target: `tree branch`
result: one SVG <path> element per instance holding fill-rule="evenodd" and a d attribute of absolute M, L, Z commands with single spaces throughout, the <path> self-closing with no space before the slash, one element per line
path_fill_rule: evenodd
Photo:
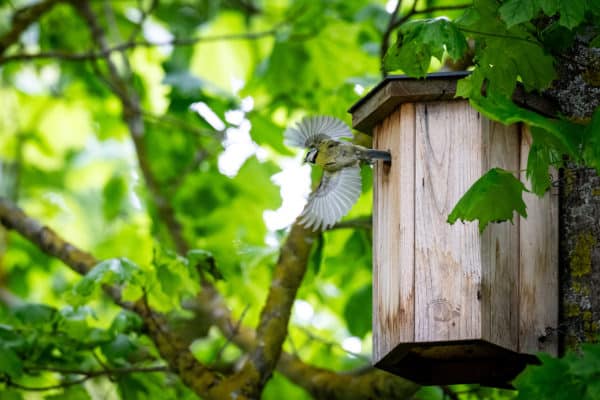
<path fill-rule="evenodd" d="M 123 108 L 123 117 L 128 126 L 133 143 L 135 148 L 139 166 L 159 215 L 169 231 L 175 247 L 179 253 L 186 254 L 188 247 L 183 237 L 181 227 L 175 216 L 175 213 L 168 199 L 162 195 L 159 182 L 152 172 L 148 159 L 144 139 L 145 132 L 144 119 L 137 94 L 125 79 L 121 77 L 116 66 L 110 57 L 111 51 L 108 45 L 104 31 L 98 23 L 97 18 L 90 6 L 89 1 L 85 0 L 76 5 L 78 11 L 90 27 L 93 39 L 98 46 L 109 71 L 110 88 L 121 101 Z"/>
<path fill-rule="evenodd" d="M 35 387 L 23 385 L 15 382 L 9 379 L 4 380 L 4 382 L 7 386 L 26 391 L 34 391 L 38 392 L 64 388 L 82 383 L 90 379 L 101 376 L 108 375 L 114 376 L 136 373 L 169 372 L 168 368 L 164 366 L 155 366 L 153 367 L 134 367 L 124 368 L 104 369 L 95 371 L 75 370 L 50 367 L 29 367 L 25 368 L 26 371 L 39 372 L 41 371 L 54 372 L 71 375 L 82 375 L 82 377 L 74 380 L 65 381 L 54 385 Z"/>
<path fill-rule="evenodd" d="M 0 55 L 4 53 L 10 46 L 19 40 L 20 36 L 32 23 L 36 21 L 44 14 L 48 12 L 57 4 L 67 0 L 46 0 L 33 5 L 22 8 L 16 11 L 13 15 L 11 29 L 6 33 L 0 37 Z"/>
<path fill-rule="evenodd" d="M 320 395 L 320 390 L 316 382 L 325 381 L 329 390 L 337 392 L 337 398 L 360 399 L 370 398 L 366 394 L 371 389 L 380 394 L 381 399 L 404 398 L 415 392 L 419 388 L 409 381 L 375 370 L 359 375 L 341 374 L 305 364 L 299 358 L 283 352 L 278 363 L 277 368 L 292 381 L 308 390 L 318 398 L 329 399 L 326 394 Z M 98 261 L 94 257 L 60 238 L 52 229 L 43 226 L 7 200 L 0 199 L 0 223 L 8 228 L 16 231 L 49 255 L 60 259 L 69 267 L 77 272 L 86 274 Z M 187 306 L 192 310 L 207 315 L 232 342 L 243 350 L 247 352 L 256 347 L 256 332 L 233 320 L 230 311 L 219 294 L 211 285 L 205 284 L 198 296 L 197 300 Z M 138 311 L 143 310 L 140 314 L 146 323 L 151 322 L 153 329 L 149 330 L 149 334 L 153 339 L 160 334 L 162 346 L 168 349 L 170 345 L 163 342 L 171 340 L 180 349 L 187 351 L 188 343 L 168 326 L 162 316 L 155 314 L 150 318 L 144 305 L 126 307 Z M 353 377 L 354 385 L 348 385 L 346 377 Z M 164 350 L 157 344 L 161 355 L 166 359 Z M 355 387 L 364 388 L 355 393 Z M 359 393 L 364 393 L 365 397 L 359 397 Z M 179 370 L 173 369 L 174 372 L 179 374 Z M 196 325 L 190 329 L 199 329 Z"/>
<path fill-rule="evenodd" d="M 151 42 L 144 40 L 131 40 L 113 46 L 98 50 L 92 50 L 81 53 L 74 53 L 57 50 L 53 51 L 34 53 L 21 53 L 3 56 L 0 57 L 0 64 L 18 61 L 26 61 L 40 59 L 57 59 L 65 61 L 90 61 L 104 59 L 116 52 L 121 52 L 139 47 L 191 46 L 203 42 L 229 41 L 236 40 L 255 40 L 267 37 L 272 36 L 276 33 L 276 27 L 268 30 L 255 32 L 228 34 L 190 38 L 176 38 L 162 42 Z"/>
<path fill-rule="evenodd" d="M 275 272 L 267 300 L 261 314 L 261 318 L 257 331 L 257 340 L 242 370 L 210 388 L 209 397 L 224 398 L 232 393 L 238 393 L 238 398 L 257 398 L 276 365 L 281 351 L 282 345 L 287 335 L 287 325 L 296 293 L 304 275 L 310 250 L 315 234 L 307 231 L 299 225 L 294 225 L 282 251 Z M 153 196 L 161 217 L 166 224 L 173 238 L 178 252 L 185 253 L 189 247 L 181 234 L 181 228 L 169 203 L 162 195 L 160 186 L 149 166 L 143 140 L 144 130 L 143 117 L 139 110 L 139 100 L 136 93 L 130 89 L 128 83 L 120 76 L 109 56 L 104 58 L 108 68 L 113 90 L 121 100 L 124 111 L 124 118 L 128 124 L 140 166 L 149 189 Z M 98 22 L 87 0 L 76 7 L 91 28 L 92 36 L 102 52 L 106 54 L 110 54 L 105 34 Z"/>
<path fill-rule="evenodd" d="M 372 229 L 372 216 L 367 216 L 359 217 L 352 219 L 346 220 L 339 222 L 328 230 L 346 229 L 350 228 L 351 229 L 363 229 L 368 230 Z"/>
<path fill-rule="evenodd" d="M 420 388 L 415 384 L 402 378 L 374 369 L 370 369 L 361 373 L 340 373 L 322 368 L 315 367 L 305 363 L 300 358 L 282 351 L 276 369 L 293 382 L 308 391 L 317 399 L 327 400 L 332 399 L 365 400 L 373 397 L 373 393 L 377 393 L 379 399 L 389 399 L 408 398 Z M 205 286 L 199 294 L 197 300 L 185 306 L 212 319 L 222 333 L 241 349 L 248 352 L 255 348 L 256 332 L 234 320 L 229 309 L 217 291 L 212 286 Z M 199 329 L 195 325 L 189 329 Z"/>
<path fill-rule="evenodd" d="M 296 223 L 292 228 L 281 251 L 274 273 L 267 299 L 261 313 L 260 320 L 256 333 L 256 339 L 250 348 L 248 360 L 239 373 L 229 377 L 215 388 L 215 395 L 224 396 L 232 390 L 243 395 L 248 398 L 259 398 L 264 386 L 277 365 L 288 330 L 288 324 L 291 311 L 297 292 L 305 273 L 309 255 L 316 233 L 308 230 Z"/>
<path fill-rule="evenodd" d="M 168 364 L 171 370 L 178 374 L 184 383 L 198 394 L 204 396 L 210 388 L 220 381 L 220 377 L 196 360 L 189 350 L 187 342 L 170 329 L 164 315 L 153 312 L 142 299 L 132 304 L 124 304 L 120 298 L 120 292 L 117 288 L 105 286 L 105 291 L 115 302 L 123 307 L 133 310 L 141 316 L 147 329 L 147 334 L 153 341 L 161 356 Z M 79 249 L 61 238 L 51 229 L 42 225 L 35 220 L 27 216 L 23 211 L 7 200 L 0 198 L 0 223 L 9 229 L 13 229 L 37 246 L 48 255 L 58 258 L 75 271 L 81 274 L 86 274 L 99 262 L 92 255 Z"/>

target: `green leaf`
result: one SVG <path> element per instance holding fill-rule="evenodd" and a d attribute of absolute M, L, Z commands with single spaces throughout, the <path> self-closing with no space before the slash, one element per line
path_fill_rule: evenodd
<path fill-rule="evenodd" d="M 60 310 L 60 313 L 62 318 L 60 322 L 60 328 L 68 337 L 75 339 L 81 339 L 89 337 L 90 333 L 92 329 L 87 322 L 88 317 L 94 316 L 93 310 L 85 306 L 74 308 L 68 306 Z"/>
<path fill-rule="evenodd" d="M 444 392 L 441 387 L 437 386 L 422 386 L 419 390 L 414 396 L 415 399 L 432 400 L 445 400 L 445 396 Z"/>
<path fill-rule="evenodd" d="M 506 23 L 509 28 L 514 25 L 530 20 L 534 17 L 539 8 L 537 0 L 508 0 L 499 8 L 499 12 L 502 18 Z"/>
<path fill-rule="evenodd" d="M 0 373 L 7 374 L 12 378 L 16 378 L 20 377 L 23 373 L 23 365 L 22 361 L 19 357 L 16 352 L 6 346 L 2 343 L 0 343 Z"/>
<path fill-rule="evenodd" d="M 108 220 L 112 220 L 119 215 L 123 207 L 123 204 L 127 195 L 127 184 L 124 178 L 119 175 L 113 175 L 106 184 L 103 189 L 103 211 L 104 217 Z"/>
<path fill-rule="evenodd" d="M 111 332 L 116 333 L 127 333 L 132 331 L 136 331 L 140 330 L 143 324 L 141 317 L 137 314 L 127 310 L 121 310 L 113 320 L 110 329 Z"/>
<path fill-rule="evenodd" d="M 551 185 L 550 166 L 560 167 L 562 164 L 562 154 L 561 145 L 556 143 L 548 132 L 543 129 L 533 126 L 530 130 L 532 138 L 532 144 L 528 156 L 526 176 L 531 181 L 532 192 L 539 196 L 543 195 Z"/>
<path fill-rule="evenodd" d="M 371 325 L 372 305 L 372 284 L 367 284 L 352 294 L 348 300 L 344 309 L 344 316 L 349 330 L 352 335 L 362 338 L 372 329 Z"/>
<path fill-rule="evenodd" d="M 73 288 L 73 302 L 76 304 L 83 304 L 94 292 L 98 288 L 103 284 L 123 284 L 127 283 L 129 285 L 139 283 L 136 277 L 140 270 L 138 266 L 126 258 L 115 258 L 102 261 L 91 269 Z"/>
<path fill-rule="evenodd" d="M 62 393 L 54 395 L 49 396 L 47 395 L 43 398 L 46 400 L 88 400 L 92 398 L 83 385 L 73 385 L 67 387 L 63 389 Z"/>
<path fill-rule="evenodd" d="M 130 374 L 122 374 L 117 381 L 117 386 L 122 399 L 133 400 L 145 400 L 149 398 L 148 390 L 141 380 L 135 376 Z"/>
<path fill-rule="evenodd" d="M 557 75 L 554 69 L 554 59 L 538 40 L 530 31 L 530 27 L 524 24 L 520 24 L 507 28 L 499 17 L 498 2 L 490 0 L 475 0 L 472 8 L 468 9 L 455 23 L 476 41 L 475 59 L 476 67 L 472 75 L 478 75 L 474 80 L 470 97 L 480 94 L 481 88 L 480 83 L 486 82 L 486 90 L 488 94 L 500 95 L 511 98 L 518 78 L 528 91 L 546 89 Z M 528 5 L 535 0 L 527 0 L 523 10 L 517 10 L 517 3 L 512 0 L 503 4 L 505 13 L 508 8 L 514 9 L 519 21 L 525 17 L 518 13 L 522 11 L 529 15 Z"/>
<path fill-rule="evenodd" d="M 245 116 L 248 118 L 252 125 L 251 134 L 253 140 L 261 146 L 268 146 L 282 155 L 292 155 L 294 154 L 288 147 L 283 144 L 283 134 L 282 136 L 283 129 L 272 121 L 269 117 L 262 114 L 256 111 L 252 111 Z"/>
<path fill-rule="evenodd" d="M 189 265 L 195 268 L 199 268 L 204 271 L 210 274 L 214 279 L 219 280 L 224 280 L 224 277 L 218 267 L 215 259 L 212 253 L 208 251 L 201 249 L 192 249 L 187 252 L 186 256 L 189 262 Z"/>
<path fill-rule="evenodd" d="M 586 378 L 590 380 L 595 380 L 596 374 L 600 373 L 600 346 L 596 343 L 581 343 L 582 356 L 573 361 L 570 368 L 572 374 Z"/>
<path fill-rule="evenodd" d="M 576 33 L 559 24 L 558 21 L 556 21 L 543 29 L 540 36 L 544 46 L 549 53 L 556 54 L 565 53 L 569 47 L 571 47 L 576 36 Z"/>
<path fill-rule="evenodd" d="M 522 198 L 522 192 L 527 188 L 511 173 L 499 168 L 493 168 L 474 183 L 458 202 L 448 217 L 447 223 L 453 224 L 459 219 L 463 221 L 470 221 L 479 220 L 479 231 L 482 232 L 489 222 L 513 221 L 513 212 L 516 211 L 522 216 L 527 217 L 526 206 Z M 490 204 L 494 205 L 492 208 Z"/>
<path fill-rule="evenodd" d="M 401 27 L 397 41 L 388 51 L 384 60 L 384 66 L 387 71 L 400 69 L 410 76 L 417 77 L 426 77 L 432 56 L 441 61 L 445 50 L 452 59 L 460 59 L 465 52 L 468 46 L 464 35 L 453 22 L 444 19 L 431 19 L 409 22 Z"/>
<path fill-rule="evenodd" d="M 528 155 L 526 176 L 531 181 L 531 191 L 540 197 L 550 188 L 551 182 L 551 178 L 549 172 L 549 168 L 552 163 L 551 159 L 552 159 L 551 153 L 546 147 L 533 143 L 529 151 Z"/>
<path fill-rule="evenodd" d="M 560 16 L 559 23 L 567 28 L 571 29 L 579 25 L 583 21 L 587 7 L 587 0 L 572 0 L 568 1 L 559 1 L 559 12 Z"/>
<path fill-rule="evenodd" d="M 323 252 L 325 243 L 325 239 L 322 233 L 317 236 L 316 240 L 311 249 L 309 257 L 309 265 L 308 267 L 309 271 L 313 271 L 314 275 L 315 276 L 319 274 L 323 260 Z"/>
<path fill-rule="evenodd" d="M 552 16 L 556 13 L 557 13 L 559 9 L 562 2 L 559 0 L 539 0 L 539 4 L 543 11 L 547 16 Z"/>
<path fill-rule="evenodd" d="M 18 307 L 14 313 L 17 318 L 26 325 L 35 326 L 37 327 L 48 326 L 56 320 L 57 310 L 49 306 L 41 304 L 26 304 Z"/>
<path fill-rule="evenodd" d="M 559 120 L 547 118 L 533 111 L 518 107 L 510 99 L 500 96 L 477 96 L 470 99 L 471 105 L 486 117 L 507 125 L 521 122 L 525 122 L 531 126 L 541 128 L 541 130 L 536 131 L 542 133 L 535 138 L 540 144 L 549 145 L 558 152 L 569 155 L 576 161 L 580 159 L 579 150 L 582 142 L 583 130 L 581 126 L 565 120 Z"/>
<path fill-rule="evenodd" d="M 600 175 L 600 106 L 594 113 L 591 121 L 585 129 L 583 136 L 584 136 L 584 143 L 583 156 L 586 164 L 596 169 L 596 170 Z"/>
<path fill-rule="evenodd" d="M 101 346 L 102 353 L 109 359 L 114 362 L 116 360 L 126 360 L 129 355 L 138 349 L 138 347 L 127 335 L 123 334 L 117 334 L 114 339 L 106 343 Z"/>

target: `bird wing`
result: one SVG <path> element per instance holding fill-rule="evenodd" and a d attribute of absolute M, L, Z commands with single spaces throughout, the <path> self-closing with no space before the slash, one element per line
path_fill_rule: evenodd
<path fill-rule="evenodd" d="M 335 172 L 324 171 L 321 181 L 317 189 L 311 194 L 305 207 L 300 216 L 300 223 L 307 228 L 312 228 L 314 232 L 319 229 L 325 229 L 329 228 L 339 221 L 346 214 L 347 214 L 357 200 L 361 193 L 361 181 L 360 168 L 358 165 L 345 168 Z"/>
<path fill-rule="evenodd" d="M 344 122 L 337 118 L 328 116 L 314 116 L 304 118 L 294 126 L 288 127 L 284 133 L 284 143 L 291 146 L 307 148 L 316 146 L 318 142 L 324 139 L 352 138 L 352 134 L 351 130 Z"/>

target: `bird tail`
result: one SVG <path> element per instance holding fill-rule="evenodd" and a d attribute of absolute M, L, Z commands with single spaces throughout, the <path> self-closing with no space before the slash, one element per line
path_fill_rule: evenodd
<path fill-rule="evenodd" d="M 389 151 L 384 151 L 380 150 L 369 149 L 366 153 L 367 158 L 371 160 L 375 160 L 377 159 L 382 160 L 386 162 L 391 162 L 391 155 Z"/>

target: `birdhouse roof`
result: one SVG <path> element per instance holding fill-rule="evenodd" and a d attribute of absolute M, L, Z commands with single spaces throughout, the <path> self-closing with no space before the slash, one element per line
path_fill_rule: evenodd
<path fill-rule="evenodd" d="M 444 72 L 428 74 L 425 79 L 412 78 L 405 75 L 391 75 L 386 77 L 348 110 L 352 115 L 353 128 L 367 134 L 371 134 L 373 127 L 384 119 L 402 103 L 451 100 L 455 99 L 457 81 L 469 75 L 468 70 L 458 72 Z M 538 94 L 526 92 L 522 85 L 518 85 L 513 95 L 513 101 L 521 106 L 548 116 L 553 116 L 557 114 L 555 104 Z"/>

